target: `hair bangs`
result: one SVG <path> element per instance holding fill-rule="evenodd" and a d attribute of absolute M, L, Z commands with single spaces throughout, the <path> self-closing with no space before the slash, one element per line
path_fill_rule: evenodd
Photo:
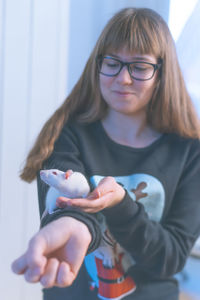
<path fill-rule="evenodd" d="M 152 19 L 147 18 L 141 11 L 134 10 L 134 13 L 131 9 L 131 13 L 128 15 L 123 14 L 118 16 L 118 20 L 115 20 L 115 18 L 111 19 L 107 26 L 107 30 L 104 32 L 104 36 L 101 39 L 101 44 L 99 48 L 99 54 L 105 55 L 108 52 L 119 52 L 122 48 L 126 48 L 130 53 L 151 54 L 157 57 L 157 58 L 161 58 L 164 52 L 162 48 L 163 48 L 163 42 L 159 31 L 158 24 Z"/>

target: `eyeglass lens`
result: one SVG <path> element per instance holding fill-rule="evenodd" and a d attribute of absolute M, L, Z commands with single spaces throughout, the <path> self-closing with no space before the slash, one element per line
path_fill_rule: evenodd
<path fill-rule="evenodd" d="M 129 65 L 129 72 L 132 77 L 136 79 L 142 80 L 146 80 L 150 79 L 153 75 L 155 71 L 153 65 L 143 62 L 134 62 L 130 64 Z M 104 57 L 102 60 L 100 70 L 101 73 L 108 76 L 113 76 L 117 75 L 120 71 L 122 67 L 122 63 L 118 60 L 116 60 L 112 58 L 108 58 Z"/>

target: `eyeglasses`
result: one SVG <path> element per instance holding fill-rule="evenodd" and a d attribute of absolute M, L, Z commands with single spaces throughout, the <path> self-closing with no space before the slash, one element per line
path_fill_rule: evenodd
<path fill-rule="evenodd" d="M 118 75 L 124 66 L 126 66 L 130 76 L 131 77 L 136 80 L 143 81 L 150 80 L 154 75 L 156 71 L 157 70 L 161 67 L 161 63 L 155 64 L 147 62 L 142 61 L 124 62 L 118 59 L 108 56 L 98 56 L 97 59 L 97 65 L 99 73 L 104 75 L 106 76 L 113 77 Z"/>

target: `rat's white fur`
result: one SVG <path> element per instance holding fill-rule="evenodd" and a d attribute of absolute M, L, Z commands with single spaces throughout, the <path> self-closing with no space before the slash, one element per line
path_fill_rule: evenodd
<path fill-rule="evenodd" d="M 65 175 L 66 173 L 56 169 L 51 169 L 49 170 L 41 170 L 40 172 L 40 176 L 43 181 L 50 186 L 46 196 L 46 208 L 45 212 L 48 212 L 49 214 L 53 213 L 53 212 L 56 207 L 56 199 L 61 196 L 63 196 L 69 198 L 77 198 L 86 197 L 90 191 L 90 188 L 88 183 L 85 177 L 82 173 L 78 172 L 75 172 L 71 171 L 69 176 L 67 179 Z"/>

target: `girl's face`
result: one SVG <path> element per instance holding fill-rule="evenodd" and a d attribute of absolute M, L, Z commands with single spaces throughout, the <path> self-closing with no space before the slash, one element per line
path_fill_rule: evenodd
<path fill-rule="evenodd" d="M 111 77 L 101 74 L 99 74 L 100 78 L 100 87 L 101 93 L 105 101 L 108 105 L 111 111 L 116 111 L 128 115 L 137 115 L 141 113 L 146 111 L 146 107 L 152 97 L 155 88 L 157 83 L 157 70 L 151 79 L 144 81 L 139 81 L 131 77 L 126 66 L 123 67 L 118 75 Z M 129 53 L 126 49 L 122 49 L 121 51 L 113 53 L 106 53 L 106 56 L 112 57 L 124 62 L 128 62 L 139 61 L 157 64 L 156 56 L 151 55 L 147 55 L 133 54 Z M 115 68 L 115 65 L 110 67 Z"/>

